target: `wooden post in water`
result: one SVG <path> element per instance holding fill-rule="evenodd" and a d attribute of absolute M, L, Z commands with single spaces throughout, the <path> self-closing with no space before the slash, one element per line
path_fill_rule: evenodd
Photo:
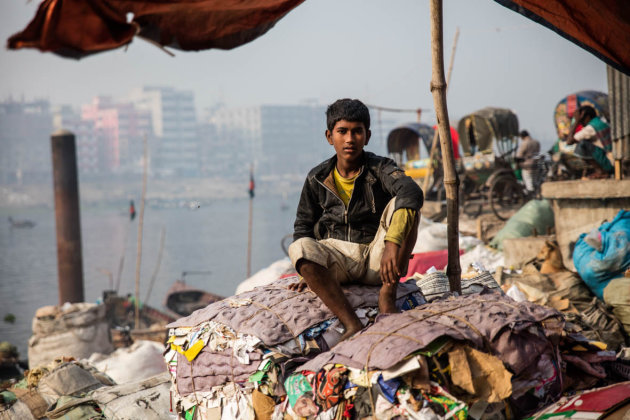
<path fill-rule="evenodd" d="M 140 274 L 142 251 L 143 227 L 143 221 L 145 205 L 145 200 L 147 183 L 148 163 L 148 150 L 147 137 L 146 133 L 143 137 L 143 168 L 142 189 L 139 214 L 138 219 L 137 257 L 136 260 L 135 283 L 135 329 L 139 329 L 140 319 Z"/>
<path fill-rule="evenodd" d="M 65 130 L 58 130 L 51 135 L 53 178 L 57 243 L 59 304 L 80 302 L 84 301 L 83 274 L 78 179 L 75 137 L 72 132 Z"/>
<path fill-rule="evenodd" d="M 446 96 L 446 84 L 444 75 L 443 54 L 443 17 L 442 0 L 430 0 L 431 25 L 432 69 L 431 91 L 433 96 L 438 124 L 444 172 L 444 181 L 447 203 L 447 224 L 448 258 L 447 273 L 451 291 L 461 293 L 461 270 L 459 258 L 459 242 L 458 227 L 459 207 L 458 203 L 459 179 L 455 168 L 451 138 Z"/>

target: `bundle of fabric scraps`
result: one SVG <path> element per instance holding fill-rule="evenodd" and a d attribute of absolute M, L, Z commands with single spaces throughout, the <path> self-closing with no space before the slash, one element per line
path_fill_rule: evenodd
<path fill-rule="evenodd" d="M 301 364 L 336 345 L 344 332 L 343 325 L 310 289 L 299 293 L 286 288 L 300 279 L 295 275 L 212 304 L 169 325 L 169 335 L 165 357 L 172 379 L 172 396 L 174 409 L 182 418 L 193 419 L 270 418 L 276 407 L 288 401 L 284 380 Z M 379 287 L 352 285 L 344 287 L 344 292 L 364 325 L 374 322 L 377 315 Z M 426 302 L 419 289 L 413 281 L 398 285 L 397 306 L 399 310 L 408 310 Z"/>
<path fill-rule="evenodd" d="M 610 350 L 617 350 L 626 343 L 626 338 L 622 324 L 607 305 L 601 300 L 594 296 L 577 274 L 566 270 L 544 273 L 534 264 L 527 264 L 523 268 L 521 273 L 505 273 L 501 276 L 502 288 L 507 291 L 513 291 L 518 290 L 524 299 L 542 305 L 549 306 L 563 313 L 567 322 L 573 324 L 572 329 L 592 340 L 605 342 Z"/>
<path fill-rule="evenodd" d="M 603 343 L 592 342 L 580 335 L 565 331 L 563 316 L 555 310 L 526 302 L 518 303 L 505 296 L 486 290 L 480 293 L 459 297 L 448 297 L 399 314 L 380 315 L 375 323 L 339 345 L 296 368 L 293 374 L 285 380 L 285 389 L 289 397 L 287 401 L 274 409 L 273 419 L 312 417 L 323 419 L 336 418 L 370 418 L 389 419 L 402 417 L 415 419 L 512 418 L 526 415 L 559 399 L 563 393 L 589 387 L 605 378 L 604 363 L 615 359 L 614 353 L 606 351 Z"/>
<path fill-rule="evenodd" d="M 476 262 L 469 265 L 467 270 L 461 274 L 461 295 L 467 295 L 479 292 L 485 288 L 502 293 L 502 290 L 492 275 L 481 262 Z M 409 278 L 414 280 L 428 302 L 438 299 L 450 294 L 450 285 L 448 277 L 444 271 L 433 270 L 424 274 L 417 273 Z"/>

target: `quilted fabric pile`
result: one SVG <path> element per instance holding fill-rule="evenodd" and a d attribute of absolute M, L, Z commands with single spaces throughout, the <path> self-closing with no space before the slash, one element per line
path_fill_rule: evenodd
<path fill-rule="evenodd" d="M 261 405 L 272 409 L 286 398 L 283 381 L 298 365 L 331 348 L 338 343 L 343 332 L 343 327 L 326 306 L 311 291 L 297 292 L 288 290 L 286 286 L 299 280 L 296 274 L 279 280 L 272 284 L 216 302 L 168 325 L 169 335 L 165 357 L 173 381 L 172 394 L 174 408 L 182 417 L 207 419 L 254 418 L 254 411 L 260 409 Z M 360 319 L 366 324 L 373 322 L 377 314 L 379 287 L 350 285 L 343 290 Z M 397 305 L 400 310 L 407 310 L 426 302 L 414 281 L 398 285 Z"/>
<path fill-rule="evenodd" d="M 374 417 L 380 419 L 512 418 L 516 412 L 519 417 L 556 401 L 567 391 L 585 389 L 606 380 L 605 362 L 616 360 L 614 352 L 606 351 L 604 344 L 590 341 L 573 331 L 558 311 L 528 302 L 517 302 L 499 292 L 488 289 L 462 296 L 447 295 L 427 303 L 412 281 L 400 285 L 397 303 L 402 313 L 377 315 L 378 288 L 351 286 L 344 291 L 367 327 L 348 340 L 339 342 L 342 331 L 337 320 L 313 293 L 288 291 L 285 286 L 298 279 L 294 277 L 213 304 L 172 324 L 166 357 L 173 380 L 172 391 L 174 412 L 187 419 L 360 419 Z"/>

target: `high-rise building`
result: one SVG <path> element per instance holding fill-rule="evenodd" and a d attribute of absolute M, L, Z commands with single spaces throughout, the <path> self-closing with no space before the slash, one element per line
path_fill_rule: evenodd
<path fill-rule="evenodd" d="M 280 178 L 303 180 L 307 172 L 318 163 L 334 155 L 334 150 L 325 139 L 326 123 L 325 106 L 311 101 L 303 104 L 287 105 L 265 105 L 237 108 L 231 108 L 220 104 L 207 110 L 203 120 L 202 133 L 213 133 L 202 135 L 202 141 L 208 151 L 208 162 L 214 162 L 207 166 L 225 173 L 232 172 L 241 177 L 249 172 L 249 163 L 254 163 L 259 177 L 275 182 Z M 372 136 L 367 149 L 381 155 L 387 155 L 386 139 L 389 131 L 401 123 L 389 115 L 381 115 L 377 112 L 371 112 L 371 128 Z"/>
<path fill-rule="evenodd" d="M 325 136 L 326 125 L 325 118 L 325 107 L 315 104 L 308 104 L 304 105 L 261 105 L 261 146 L 260 169 L 265 173 L 272 175 L 298 175 L 302 177 L 314 166 L 335 153 L 327 142 Z"/>
<path fill-rule="evenodd" d="M 333 154 L 325 138 L 325 107 L 315 104 L 305 104 L 303 105 L 265 105 L 240 108 L 231 108 L 220 106 L 210 110 L 207 119 L 215 126 L 218 146 L 217 150 L 227 161 L 231 162 L 233 168 L 247 174 L 250 162 L 255 164 L 257 173 L 262 177 L 276 178 L 291 175 L 302 176 L 317 163 Z"/>
<path fill-rule="evenodd" d="M 193 92 L 177 90 L 169 87 L 144 87 L 135 90 L 130 94 L 129 99 L 137 108 L 145 110 L 151 114 L 153 130 L 157 140 L 150 152 L 153 171 L 157 174 L 163 176 L 199 176 L 200 170 L 199 137 L 197 127 Z"/>
<path fill-rule="evenodd" d="M 69 105 L 55 106 L 52 111 L 53 121 L 53 129 L 58 130 L 63 129 L 71 131 L 75 136 L 76 148 L 77 166 L 80 174 L 84 176 L 98 175 L 103 171 L 100 147 L 101 143 L 93 120 L 85 120 L 81 118 L 81 113 Z"/>
<path fill-rule="evenodd" d="M 151 115 L 149 111 L 135 107 L 132 103 L 121 103 L 114 101 L 111 97 L 99 96 L 94 98 L 91 104 L 82 105 L 81 120 L 93 122 L 98 138 L 100 167 L 103 171 L 116 173 L 133 172 L 139 172 L 141 167 L 143 148 L 143 136 L 152 137 Z"/>
<path fill-rule="evenodd" d="M 0 155 L 0 181 L 4 184 L 42 182 L 50 179 L 52 165 L 50 136 L 53 132 L 49 101 L 39 100 L 29 102 L 8 100 L 0 103 Z"/>
<path fill-rule="evenodd" d="M 248 176 L 251 164 L 255 162 L 260 153 L 261 128 L 260 117 L 260 107 L 228 108 L 221 104 L 206 110 L 200 129 L 201 152 L 205 174 L 224 178 L 243 179 Z"/>

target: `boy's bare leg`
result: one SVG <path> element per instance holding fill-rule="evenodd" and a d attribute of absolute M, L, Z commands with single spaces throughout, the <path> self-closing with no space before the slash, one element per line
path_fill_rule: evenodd
<path fill-rule="evenodd" d="M 397 283 L 392 284 L 384 283 L 381 287 L 378 300 L 379 308 L 379 313 L 397 313 L 398 311 L 395 304 L 396 299 Z"/>
<path fill-rule="evenodd" d="M 299 271 L 308 286 L 324 303 L 338 318 L 344 326 L 346 331 L 341 338 L 343 341 L 362 329 L 363 325 L 345 295 L 339 283 L 329 278 L 326 268 L 316 263 L 306 260 L 302 260 L 299 264 Z"/>
<path fill-rule="evenodd" d="M 398 311 L 395 304 L 396 298 L 396 293 L 398 282 L 392 283 L 384 281 L 379 294 L 379 313 L 397 313 Z M 406 264 L 410 258 L 417 239 L 417 234 L 419 219 L 419 214 L 415 220 L 410 232 L 400 248 L 399 247 L 397 258 L 397 265 L 400 270 L 408 264 Z M 386 243 L 386 245 L 398 247 L 396 244 Z M 407 273 L 401 273 L 401 275 L 405 275 Z"/>

